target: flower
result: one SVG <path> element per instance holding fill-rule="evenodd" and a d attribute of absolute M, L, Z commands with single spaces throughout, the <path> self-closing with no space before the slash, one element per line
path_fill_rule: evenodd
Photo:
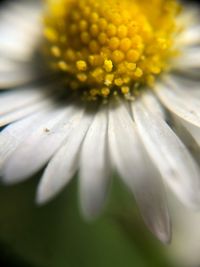
<path fill-rule="evenodd" d="M 101 1 L 85 0 L 77 1 L 61 0 L 57 1 L 46 0 L 45 11 L 39 1 L 22 1 L 5 3 L 1 11 L 0 30 L 1 41 L 0 46 L 0 55 L 2 64 L 0 68 L 0 125 L 4 127 L 0 134 L 0 166 L 2 180 L 9 185 L 27 179 L 44 167 L 45 169 L 39 184 L 37 194 L 37 202 L 41 204 L 50 200 L 68 184 L 78 170 L 79 174 L 80 202 L 83 215 L 87 218 L 97 217 L 103 206 L 110 186 L 112 171 L 116 170 L 125 184 L 133 193 L 141 213 L 148 228 L 165 244 L 171 241 L 171 226 L 165 190 L 168 186 L 186 206 L 196 209 L 200 208 L 200 174 L 198 161 L 200 122 L 198 95 L 200 59 L 200 26 L 195 8 L 187 7 L 180 13 L 180 7 L 175 0 L 138 0 L 132 1 L 128 0 L 121 2 L 117 0 Z"/>

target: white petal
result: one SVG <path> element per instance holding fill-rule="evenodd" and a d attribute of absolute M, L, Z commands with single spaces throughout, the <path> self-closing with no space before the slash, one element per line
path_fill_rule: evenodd
<path fill-rule="evenodd" d="M 40 112 L 35 113 L 32 115 L 17 122 L 13 123 L 0 132 L 0 168 L 2 167 L 5 162 L 8 158 L 15 150 L 22 141 L 26 138 L 31 135 L 33 131 L 40 127 L 44 126 L 46 122 L 52 118 L 55 114 L 53 107 L 52 106 L 52 111 L 48 110 Z"/>
<path fill-rule="evenodd" d="M 136 122 L 139 133 L 147 151 L 162 175 L 163 178 L 167 185 L 175 192 L 182 202 L 191 207 L 196 209 L 200 207 L 200 174 L 198 166 L 193 159 L 184 145 L 167 124 L 163 119 L 159 117 L 153 112 L 145 108 L 143 104 L 138 101 L 138 103 L 133 104 L 134 117 Z"/>
<path fill-rule="evenodd" d="M 41 16 L 42 6 L 41 1 L 36 0 L 32 1 L 22 1 L 18 0 L 17 3 L 15 2 L 10 1 L 6 3 L 2 7 L 0 11 L 0 23 L 3 22 L 1 21 L 6 22 L 10 25 L 16 25 L 14 26 L 19 27 L 22 29 L 29 29 L 29 32 L 31 36 L 32 31 L 35 31 L 40 32 L 40 29 L 38 29 L 34 27 L 35 22 L 40 20 Z"/>
<path fill-rule="evenodd" d="M 171 83 L 168 85 L 163 83 L 159 83 L 156 87 L 156 93 L 162 102 L 166 107 L 168 109 L 173 113 L 185 121 L 186 121 L 197 126 L 198 127 L 200 127 L 200 102 L 195 96 L 194 98 L 188 89 L 188 93 L 185 91 L 181 90 L 177 87 L 178 85 Z"/>
<path fill-rule="evenodd" d="M 34 11 L 33 5 L 26 4 L 30 1 L 27 1 L 22 4 L 27 8 L 20 9 L 20 6 L 12 4 L 6 6 L 6 4 L 2 9 L 0 19 L 0 34 L 1 38 L 0 49 L 0 53 L 9 58 L 17 59 L 23 61 L 29 59 L 34 51 L 35 47 L 39 40 L 39 30 L 41 29 L 41 25 L 39 17 L 40 12 L 39 11 L 39 7 L 37 7 L 37 16 Z"/>
<path fill-rule="evenodd" d="M 40 100 L 45 98 L 46 97 L 46 93 L 45 95 L 43 88 L 39 88 L 39 85 L 38 88 L 30 88 L 24 89 L 10 90 L 0 94 L 0 115 L 10 112 L 16 109 L 24 106 L 29 105 L 33 103 L 37 103 Z"/>
<path fill-rule="evenodd" d="M 115 108 L 111 108 L 109 118 L 109 142 L 111 155 L 118 170 L 123 180 L 127 184 L 134 194 L 142 215 L 147 225 L 150 229 L 161 241 L 166 243 L 170 241 L 171 235 L 170 221 L 162 182 L 158 173 L 150 161 L 142 146 L 140 141 L 136 132 L 135 126 L 126 109 L 121 104 L 120 107 Z"/>
<path fill-rule="evenodd" d="M 45 203 L 51 199 L 61 191 L 64 186 L 68 183 L 74 175 L 78 168 L 78 163 L 80 148 L 82 142 L 88 128 L 91 123 L 93 117 L 92 114 L 84 114 L 82 120 L 77 125 L 71 133 L 66 143 L 55 155 L 50 161 L 48 165 L 45 170 L 44 174 L 39 185 L 37 193 L 37 202 L 41 204 Z"/>
<path fill-rule="evenodd" d="M 108 157 L 108 150 L 107 143 L 108 139 L 107 134 L 107 107 L 101 107 L 95 117 L 94 121 L 89 129 L 83 144 L 81 155 L 80 166 L 80 202 L 83 214 L 85 218 L 89 219 L 94 217 L 98 215 L 102 208 L 105 201 L 107 191 L 109 182 L 110 175 L 109 168 L 110 165 Z"/>
<path fill-rule="evenodd" d="M 69 133 L 76 125 L 79 121 L 83 114 L 83 110 L 77 110 L 73 107 L 69 107 L 65 110 L 58 110 L 58 114 L 53 117 L 50 121 L 46 123 L 45 128 L 43 127 L 32 133 L 14 152 L 12 156 L 8 159 L 3 167 L 2 171 L 2 175 L 3 179 L 6 183 L 13 183 L 24 180 L 36 172 L 45 165 L 52 156 L 59 148 L 63 142 L 67 137 Z"/>
<path fill-rule="evenodd" d="M 182 69 L 186 69 L 186 72 L 188 68 L 196 69 L 195 68 L 199 70 L 200 68 L 200 47 L 192 47 L 194 48 L 190 48 L 183 50 L 181 56 L 175 58 L 173 62 L 173 68 L 180 70 Z"/>
<path fill-rule="evenodd" d="M 183 124 L 185 127 L 190 133 L 196 141 L 199 147 L 200 147 L 200 128 L 194 126 L 185 122 L 183 122 Z"/>
<path fill-rule="evenodd" d="M 12 122 L 23 118 L 29 115 L 33 114 L 38 111 L 43 110 L 47 108 L 53 104 L 51 102 L 48 98 L 42 101 L 38 101 L 38 103 L 35 103 L 31 105 L 23 107 L 5 114 L 4 115 L 0 115 L 0 127 L 8 124 Z"/>
<path fill-rule="evenodd" d="M 200 44 L 200 25 L 198 24 L 196 25 L 195 25 L 183 31 L 183 32 L 180 36 L 179 38 L 178 36 L 178 42 L 181 42 L 179 43 L 185 46 L 190 46 Z"/>
<path fill-rule="evenodd" d="M 177 116 L 173 116 L 173 124 L 174 128 L 180 137 L 187 146 L 190 151 L 195 158 L 198 163 L 200 164 L 200 128 L 190 124 L 184 121 L 178 117 Z"/>
<path fill-rule="evenodd" d="M 178 75 L 170 73 L 169 75 L 165 75 L 164 80 L 165 83 L 172 85 L 172 87 L 178 88 L 180 90 L 186 91 L 186 93 L 189 93 L 193 95 L 195 92 L 195 94 L 200 96 L 200 92 L 199 87 L 200 89 L 199 81 L 194 79 L 188 79 L 187 77 L 180 75 Z"/>
<path fill-rule="evenodd" d="M 3 58 L 0 54 L 0 60 L 2 65 L 0 67 L 0 89 L 4 89 L 12 87 L 15 87 L 29 82 L 35 78 L 36 78 L 36 75 L 33 70 L 31 65 L 19 63 L 20 62 L 13 62 L 10 60 Z"/>
<path fill-rule="evenodd" d="M 157 115 L 158 116 L 162 118 L 165 118 L 165 112 L 162 105 L 161 104 L 154 94 L 150 91 L 146 91 L 142 96 L 141 99 L 147 107 L 153 107 L 155 112 Z"/>

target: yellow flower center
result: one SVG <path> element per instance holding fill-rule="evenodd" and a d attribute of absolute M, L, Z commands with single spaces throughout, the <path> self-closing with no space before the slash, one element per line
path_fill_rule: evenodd
<path fill-rule="evenodd" d="M 144 85 L 153 85 L 156 76 L 160 74 L 167 66 L 168 62 L 174 51 L 173 44 L 174 35 L 177 31 L 176 18 L 179 8 L 175 0 L 77 0 L 46 0 L 47 6 L 44 17 L 44 31 L 46 43 L 46 50 L 52 64 L 55 69 L 65 73 L 66 80 L 68 84 L 67 88 L 75 90 L 89 100 L 94 100 L 102 97 L 106 98 L 112 95 L 122 95 L 129 97 L 135 94 Z"/>

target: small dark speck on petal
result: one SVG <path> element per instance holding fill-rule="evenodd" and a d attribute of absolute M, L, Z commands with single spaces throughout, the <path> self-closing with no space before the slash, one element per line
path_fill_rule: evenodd
<path fill-rule="evenodd" d="M 49 132 L 51 131 L 47 128 L 44 128 L 44 132 L 48 133 Z"/>

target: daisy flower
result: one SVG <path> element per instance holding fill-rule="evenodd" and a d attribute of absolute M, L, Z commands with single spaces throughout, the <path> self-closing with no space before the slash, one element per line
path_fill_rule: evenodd
<path fill-rule="evenodd" d="M 44 167 L 44 171 L 37 190 L 36 203 L 43 204 L 55 197 L 70 181 L 78 171 L 80 204 L 84 218 L 90 219 L 98 215 L 102 209 L 111 184 L 113 171 L 117 172 L 126 186 L 133 194 L 146 225 L 162 242 L 169 243 L 171 238 L 171 226 L 165 190 L 169 188 L 183 204 L 197 210 L 200 206 L 200 175 L 198 159 L 200 140 L 200 119 L 199 82 L 200 56 L 200 23 L 197 10 L 193 7 L 183 6 L 174 0 L 60 0 L 33 1 L 33 0 L 6 1 L 0 9 L 0 64 L 0 125 L 2 129 L 0 136 L 0 170 L 2 181 L 7 184 L 13 184 L 28 179 Z"/>

